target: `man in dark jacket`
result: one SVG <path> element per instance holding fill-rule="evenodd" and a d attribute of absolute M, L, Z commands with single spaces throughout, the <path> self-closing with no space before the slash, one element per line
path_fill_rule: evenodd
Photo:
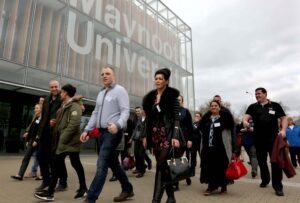
<path fill-rule="evenodd" d="M 42 115 L 39 128 L 37 134 L 36 141 L 38 142 L 37 157 L 38 162 L 40 166 L 41 174 L 43 178 L 43 182 L 35 191 L 41 191 L 49 185 L 50 181 L 50 171 L 52 171 L 52 165 L 53 157 L 51 154 L 51 148 L 52 148 L 51 144 L 53 129 L 56 123 L 56 111 L 60 108 L 61 104 L 60 91 L 60 83 L 56 80 L 50 80 L 49 83 L 49 88 L 50 94 L 45 99 L 43 103 L 42 111 Z M 57 189 L 61 191 L 67 187 L 67 172 L 65 167 L 64 170 L 61 174 L 59 185 Z"/>
<path fill-rule="evenodd" d="M 52 144 L 52 151 L 55 155 L 54 167 L 54 171 L 52 173 L 50 184 L 48 189 L 49 190 L 35 193 L 35 197 L 42 200 L 49 201 L 54 201 L 54 189 L 56 185 L 59 175 L 64 169 L 64 165 L 66 156 L 69 156 L 72 165 L 78 175 L 79 179 L 80 186 L 75 197 L 73 198 L 81 198 L 87 190 L 85 179 L 84 170 L 79 157 L 80 147 L 81 144 L 80 139 L 80 124 L 82 112 L 80 103 L 78 99 L 72 98 L 76 92 L 76 88 L 68 83 L 67 85 L 63 86 L 61 91 L 62 107 L 57 111 L 56 124 L 53 135 Z"/>
<path fill-rule="evenodd" d="M 201 142 L 201 138 L 202 134 L 199 128 L 199 124 L 201 120 L 202 116 L 200 112 L 195 112 L 194 117 L 193 128 L 193 132 L 192 143 L 193 143 L 191 151 L 191 160 L 192 172 L 194 176 L 195 174 L 195 170 L 197 163 L 197 151 L 199 155 L 200 158 Z"/>
<path fill-rule="evenodd" d="M 187 144 L 186 148 L 184 150 L 188 159 L 190 159 L 190 157 L 192 146 L 193 127 L 191 114 L 190 114 L 189 110 L 183 107 L 183 100 L 184 100 L 182 95 L 181 94 L 178 98 L 178 99 L 180 106 L 179 113 L 180 123 L 180 127 L 183 133 L 185 140 Z M 179 186 L 178 182 L 174 184 L 175 188 L 174 189 L 175 191 L 179 190 Z M 191 180 L 192 179 L 188 178 L 186 180 L 187 185 L 191 185 Z"/>

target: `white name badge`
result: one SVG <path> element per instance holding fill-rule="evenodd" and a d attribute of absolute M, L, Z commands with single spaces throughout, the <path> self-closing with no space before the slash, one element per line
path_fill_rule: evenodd
<path fill-rule="evenodd" d="M 156 107 L 159 113 L 160 111 L 161 113 L 161 109 L 159 105 L 156 106 Z"/>
<path fill-rule="evenodd" d="M 220 123 L 214 123 L 214 127 L 220 127 L 221 126 Z"/>
<path fill-rule="evenodd" d="M 273 110 L 269 110 L 269 114 L 275 115 L 275 111 Z"/>

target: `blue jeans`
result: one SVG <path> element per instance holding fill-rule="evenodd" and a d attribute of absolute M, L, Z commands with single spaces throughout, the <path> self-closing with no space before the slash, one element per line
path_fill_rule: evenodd
<path fill-rule="evenodd" d="M 33 163 L 31 171 L 35 173 L 37 173 L 39 164 L 38 163 L 36 156 L 36 151 L 34 151 L 34 154 L 33 152 L 32 156 L 34 159 L 34 163 Z"/>
<path fill-rule="evenodd" d="M 254 145 L 243 145 L 246 151 L 248 156 L 249 156 L 252 172 L 257 172 L 258 164 L 258 162 L 256 154 L 256 149 Z"/>
<path fill-rule="evenodd" d="M 122 138 L 122 133 L 121 129 L 117 134 L 111 134 L 105 129 L 100 129 L 100 134 L 98 140 L 100 149 L 98 158 L 97 163 L 97 167 L 96 174 L 91 184 L 87 193 L 87 198 L 90 203 L 94 203 L 98 198 L 103 188 L 107 176 L 108 170 L 109 166 L 120 183 L 122 188 L 122 192 L 127 192 L 129 193 L 133 191 L 133 187 L 129 181 L 127 176 L 120 164 L 118 157 L 114 156 L 114 152 Z"/>

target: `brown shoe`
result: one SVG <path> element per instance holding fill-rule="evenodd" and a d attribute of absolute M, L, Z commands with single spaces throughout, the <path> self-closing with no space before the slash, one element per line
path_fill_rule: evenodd
<path fill-rule="evenodd" d="M 115 197 L 114 197 L 113 201 L 116 202 L 121 202 L 125 201 L 129 198 L 134 196 L 134 193 L 132 192 L 121 192 L 119 196 Z"/>

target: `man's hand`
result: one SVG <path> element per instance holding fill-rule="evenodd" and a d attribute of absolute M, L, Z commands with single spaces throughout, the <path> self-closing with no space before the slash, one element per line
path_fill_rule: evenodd
<path fill-rule="evenodd" d="M 51 127 L 55 127 L 56 123 L 56 119 L 51 119 L 50 121 L 50 125 Z"/>
<path fill-rule="evenodd" d="M 80 137 L 80 141 L 84 143 L 89 140 L 89 136 L 88 136 L 87 132 L 83 132 Z"/>
<path fill-rule="evenodd" d="M 114 134 L 116 134 L 118 132 L 118 128 L 117 128 L 116 124 L 112 123 L 108 123 L 108 129 L 109 133 Z"/>
<path fill-rule="evenodd" d="M 192 148 L 192 141 L 188 141 L 187 144 L 187 148 L 190 148 L 188 149 Z"/>
<path fill-rule="evenodd" d="M 28 132 L 26 132 L 23 134 L 23 138 L 27 138 L 28 134 Z"/>
<path fill-rule="evenodd" d="M 286 137 L 286 131 L 284 130 L 282 130 L 277 134 L 280 135 L 284 138 Z"/>
<path fill-rule="evenodd" d="M 250 128 L 250 123 L 248 121 L 244 120 L 243 121 L 243 127 L 247 129 Z"/>
<path fill-rule="evenodd" d="M 178 140 L 173 138 L 172 137 L 171 143 L 172 147 L 174 147 L 179 148 L 180 146 L 180 144 Z"/>
<path fill-rule="evenodd" d="M 145 136 L 143 139 L 143 145 L 146 150 L 147 148 L 147 140 Z"/>

